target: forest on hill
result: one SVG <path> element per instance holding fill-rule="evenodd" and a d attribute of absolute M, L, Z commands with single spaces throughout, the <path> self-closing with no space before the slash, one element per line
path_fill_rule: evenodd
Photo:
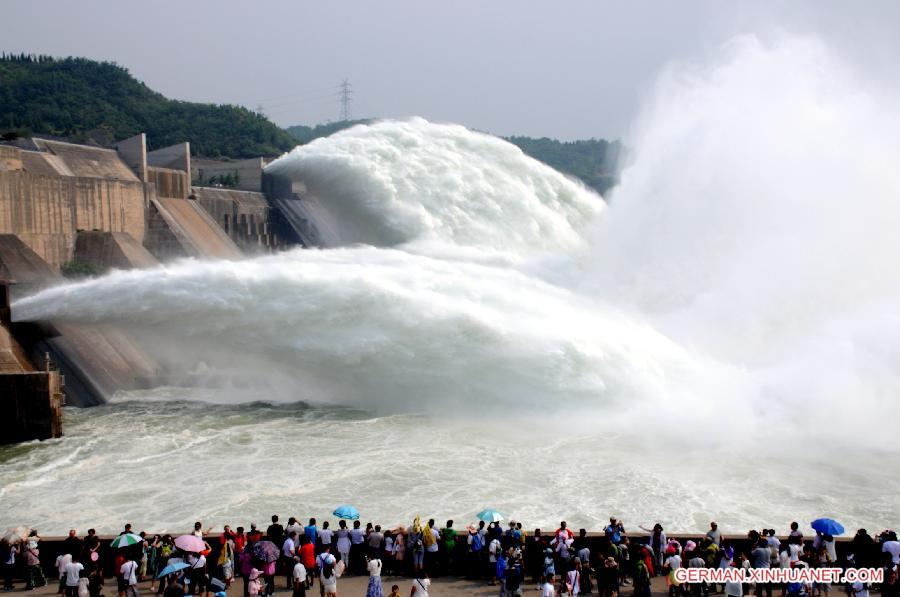
<path fill-rule="evenodd" d="M 150 150 L 189 140 L 194 154 L 210 156 L 249 157 L 261 155 L 276 155 L 293 147 L 296 143 L 288 133 L 261 115 L 240 106 L 197 103 L 168 99 L 134 78 L 127 69 L 113 63 L 95 61 L 83 58 L 55 58 L 43 55 L 0 55 L 0 133 L 7 137 L 41 134 L 67 138 L 76 142 L 111 142 L 145 132 Z"/>

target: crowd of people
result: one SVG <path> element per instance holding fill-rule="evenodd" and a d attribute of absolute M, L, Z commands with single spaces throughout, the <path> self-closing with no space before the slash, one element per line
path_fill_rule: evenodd
<path fill-rule="evenodd" d="M 314 517 L 304 524 L 291 516 L 283 526 L 276 515 L 266 529 L 225 526 L 220 535 L 197 523 L 190 536 L 136 534 L 128 524 L 113 543 L 105 546 L 92 528 L 83 538 L 71 530 L 53 564 L 59 576 L 59 594 L 69 597 L 101 597 L 107 575 L 115 576 L 118 597 L 138 597 L 138 583 L 149 578 L 151 592 L 164 597 L 208 596 L 225 597 L 236 581 L 244 597 L 271 597 L 281 580 L 294 597 L 304 597 L 316 587 L 321 597 L 336 597 L 339 578 L 351 575 L 368 576 L 367 597 L 384 597 L 383 575 L 411 577 L 410 597 L 427 597 L 432 577 L 445 576 L 463 577 L 495 586 L 501 597 L 520 595 L 529 585 L 545 596 L 593 594 L 615 597 L 624 589 L 639 597 L 650 597 L 652 578 L 663 576 L 670 597 L 704 597 L 720 591 L 729 597 L 742 597 L 753 592 L 760 597 L 824 597 L 833 589 L 827 584 L 808 583 L 743 585 L 733 581 L 721 586 L 703 584 L 679 585 L 674 571 L 680 568 L 730 568 L 860 567 L 885 569 L 884 583 L 877 587 L 885 597 L 899 597 L 897 573 L 900 562 L 900 543 L 892 530 L 872 537 L 862 528 L 839 554 L 833 536 L 821 533 L 805 538 L 795 522 L 784 540 L 777 537 L 774 529 L 752 530 L 741 541 L 726 541 L 714 522 L 702 539 L 681 541 L 668 537 L 660 523 L 631 538 L 621 522 L 612 517 L 601 538 L 589 537 L 584 528 L 575 533 L 563 521 L 554 532 L 524 531 L 521 522 L 477 522 L 458 529 L 450 519 L 439 528 L 432 519 L 390 529 L 357 520 L 318 523 Z M 18 564 L 29 590 L 46 584 L 38 533 L 4 535 L 0 548 L 5 590 L 11 589 Z M 851 597 L 868 597 L 870 587 L 860 582 L 843 587 Z M 390 597 L 399 597 L 399 585 L 391 585 Z"/>

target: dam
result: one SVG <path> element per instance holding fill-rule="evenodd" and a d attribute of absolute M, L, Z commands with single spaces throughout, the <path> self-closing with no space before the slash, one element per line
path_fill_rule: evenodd
<path fill-rule="evenodd" d="M 74 278 L 117 270 L 149 268 L 184 258 L 236 260 L 300 246 L 319 246 L 324 241 L 304 204 L 303 189 L 263 174 L 266 160 L 192 160 L 189 142 L 149 151 L 144 133 L 106 147 L 97 147 L 35 137 L 0 144 L 0 289 L 5 300 L 0 332 L 0 384 L 4 387 L 0 416 L 7 422 L 0 442 L 57 437 L 62 433 L 60 405 L 89 406 L 102 404 L 119 391 L 153 387 L 164 373 L 163 366 L 141 348 L 129 332 L 112 325 L 87 325 L 59 322 L 13 323 L 9 302 Z M 233 187 L 203 186 L 203 182 L 228 173 L 240 182 Z"/>
<path fill-rule="evenodd" d="M 631 523 L 663 522 L 667 530 L 704 528 L 712 515 L 726 532 L 831 515 L 849 527 L 878 528 L 897 511 L 896 455 L 878 450 L 884 435 L 860 433 L 892 415 L 893 401 L 878 398 L 892 388 L 896 343 L 882 332 L 895 321 L 896 295 L 879 267 L 858 269 L 876 258 L 859 239 L 895 244 L 895 203 L 876 193 L 862 194 L 854 205 L 867 231 L 832 249 L 805 214 L 846 223 L 844 194 L 797 193 L 809 209 L 798 209 L 788 229 L 759 226 L 783 216 L 782 189 L 745 171 L 706 189 L 679 163 L 657 175 L 656 158 L 674 159 L 667 145 L 634 164 L 609 202 L 501 140 L 458 127 L 412 120 L 360 127 L 302 146 L 263 168 L 256 191 L 242 172 L 242 188 L 203 187 L 216 165 L 192 165 L 190 193 L 157 175 L 169 201 L 146 202 L 150 220 L 139 243 L 163 266 L 122 270 L 76 283 L 49 287 L 13 302 L 12 326 L 33 325 L 15 336 L 35 371 L 47 371 L 44 344 L 64 340 L 67 326 L 126 336 L 136 349 L 120 387 L 105 405 L 64 409 L 67 439 L 6 448 L 0 471 L 6 481 L 7 525 L 30 519 L 55 532 L 97 524 L 96 503 L 107 525 L 124 520 L 168 530 L 188 528 L 196 519 L 222 524 L 288 511 L 327 516 L 336 503 L 361 501 L 372 520 L 410 521 L 418 512 L 469 520 L 485 504 L 540 527 L 560 521 L 595 529 L 612 511 Z M 771 241 L 797 245 L 830 250 L 828 260 L 786 250 L 759 265 L 757 248 Z M 199 251 L 228 246 L 223 238 L 203 239 L 211 220 L 247 258 L 193 259 Z M 22 236 L 10 264 L 24 272 L 48 246 Z M 721 207 L 702 210 L 725 219 L 700 228 L 687 199 Z M 832 279 L 832 267 L 845 267 L 853 285 L 817 287 L 814 280 Z M 816 441 L 826 431 L 830 446 L 813 454 L 784 448 Z M 843 307 L 864 289 L 873 300 L 853 315 Z M 87 254 L 124 255 L 114 236 Z M 172 471 L 191 471 L 192 492 L 172 482 Z M 75 385 L 61 358 L 50 356 L 70 392 Z M 264 493 L 252 482 L 263 471 L 295 471 L 269 476 Z M 101 387 L 99 367 L 76 381 Z M 308 228 L 322 221 L 341 225 L 313 236 Z M 325 243 L 336 238 L 336 249 L 279 249 Z M 184 171 L 188 164 L 172 159 L 155 167 Z M 197 202 L 204 211 L 185 218 L 186 202 Z M 725 136 L 715 154 L 738 151 Z M 750 501 L 763 470 L 767 489 Z M 731 231 L 737 242 L 721 247 L 722 229 Z M 809 375 L 824 364 L 830 369 L 827 379 Z M 259 164 L 235 163 L 244 172 Z M 159 198 L 155 181 L 146 192 Z"/>

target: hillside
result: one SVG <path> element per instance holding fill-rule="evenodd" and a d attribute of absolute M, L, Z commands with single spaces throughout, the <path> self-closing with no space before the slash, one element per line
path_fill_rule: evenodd
<path fill-rule="evenodd" d="M 168 99 L 131 76 L 127 69 L 112 63 L 76 58 L 59 59 L 45 56 L 3 55 L 0 59 L 0 134 L 43 134 L 69 138 L 77 142 L 99 137 L 110 140 L 126 138 L 143 131 L 147 133 L 148 144 L 151 149 L 189 140 L 194 154 L 213 156 L 247 157 L 278 154 L 293 147 L 296 143 L 292 137 L 265 117 L 239 106 L 195 103 Z"/>
<path fill-rule="evenodd" d="M 619 141 L 612 142 L 602 139 L 593 139 L 565 142 L 548 138 L 533 138 L 522 136 L 504 138 L 518 147 L 526 154 L 556 169 L 579 179 L 602 194 L 616 184 L 616 167 L 622 148 Z M 314 126 L 296 125 L 286 129 L 300 144 L 305 144 L 317 138 L 327 136 L 354 125 L 371 122 L 371 120 L 364 119 L 344 122 L 333 122 Z"/>
<path fill-rule="evenodd" d="M 560 171 L 576 177 L 603 194 L 617 183 L 616 169 L 622 150 L 620 141 L 608 141 L 604 139 L 590 139 L 567 142 L 546 138 L 533 138 L 521 136 L 507 137 L 506 140 L 516 145 L 526 154 Z"/>

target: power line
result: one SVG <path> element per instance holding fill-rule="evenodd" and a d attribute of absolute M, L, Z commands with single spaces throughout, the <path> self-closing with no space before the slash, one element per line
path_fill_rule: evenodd
<path fill-rule="evenodd" d="M 344 79 L 340 86 L 340 90 L 338 94 L 338 100 L 341 108 L 340 113 L 340 120 L 346 122 L 350 120 L 351 116 L 352 88 L 347 79 Z"/>

